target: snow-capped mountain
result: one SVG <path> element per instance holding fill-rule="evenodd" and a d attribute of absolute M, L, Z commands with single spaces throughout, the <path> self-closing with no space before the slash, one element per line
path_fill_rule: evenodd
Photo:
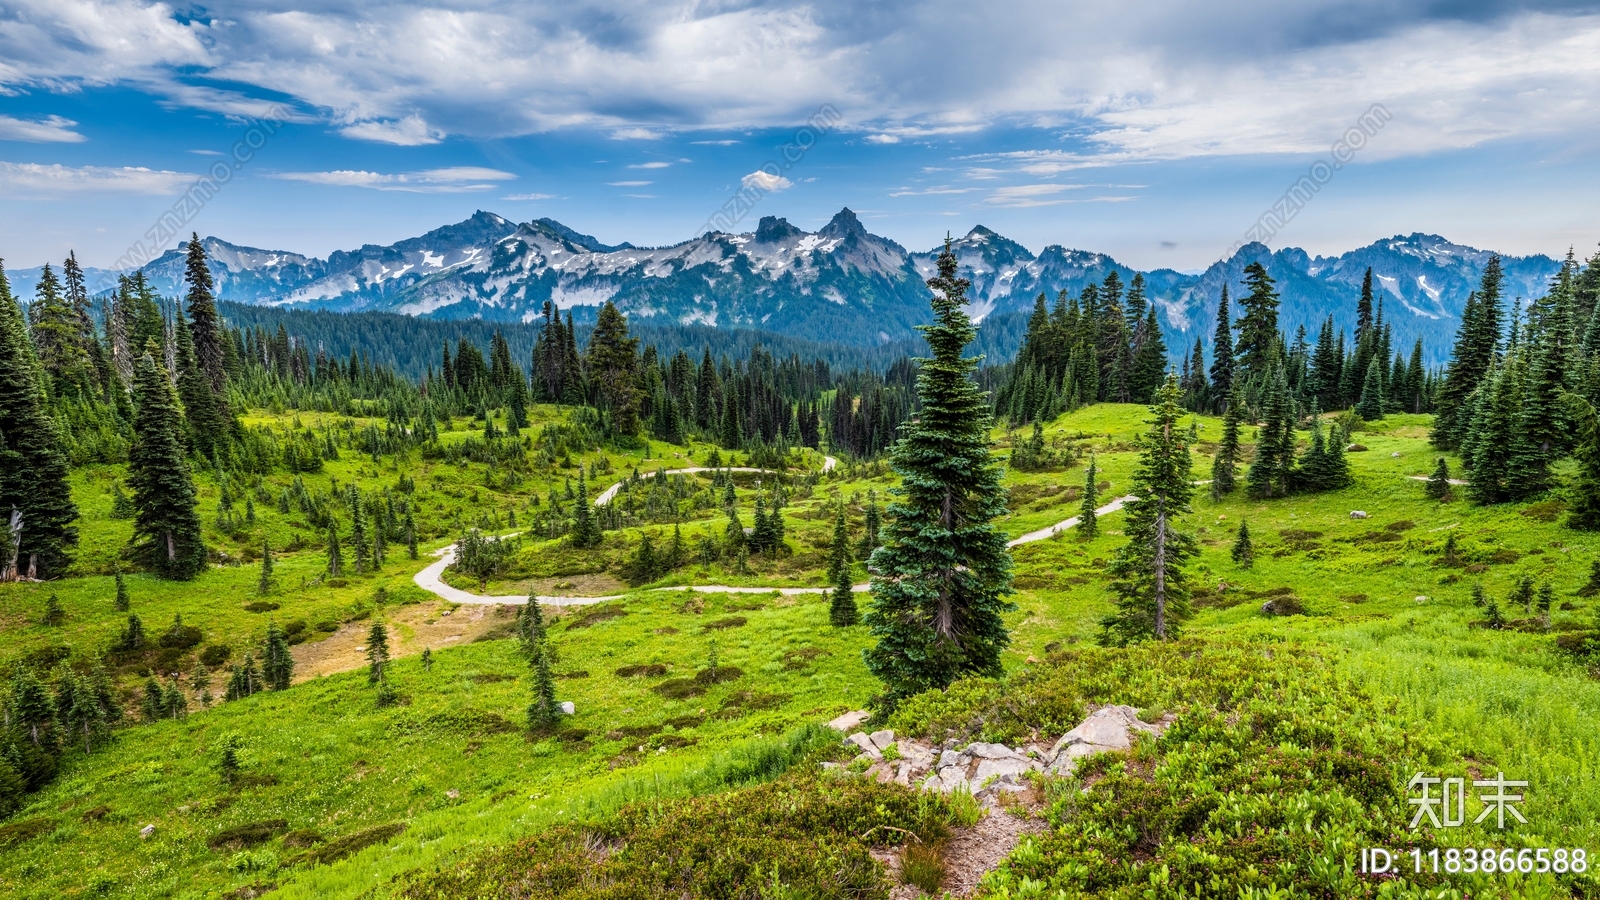
<path fill-rule="evenodd" d="M 817 232 L 807 232 L 778 217 L 762 217 L 754 231 L 740 234 L 711 233 L 663 248 L 608 245 L 548 218 L 520 224 L 488 212 L 395 244 L 334 253 L 326 259 L 239 246 L 214 237 L 203 238 L 222 298 L 248 303 L 322 308 L 340 311 L 381 310 L 419 316 L 529 322 L 537 318 L 548 300 L 586 320 L 608 299 L 635 319 L 757 328 L 823 341 L 865 345 L 911 337 L 927 316 L 928 287 L 940 247 L 917 253 L 867 231 L 853 212 L 845 208 Z M 1276 280 L 1284 301 L 1279 322 L 1290 331 L 1303 324 L 1313 333 L 1330 312 L 1341 327 L 1353 328 L 1355 303 L 1366 268 L 1372 266 L 1401 350 L 1422 336 L 1430 363 L 1442 363 L 1467 294 L 1475 287 L 1491 252 L 1458 245 L 1433 235 L 1414 234 L 1385 239 L 1335 257 L 1313 257 L 1299 249 L 1250 244 L 1196 276 L 1162 268 L 1142 273 L 1175 357 L 1192 348 L 1197 336 L 1209 347 L 1221 285 L 1240 293 L 1244 266 L 1261 260 Z M 972 281 L 970 312 L 978 319 L 1025 315 L 1038 295 L 1075 294 L 1115 269 L 1126 285 L 1137 271 L 1103 254 L 1051 245 L 1037 254 L 981 225 L 952 242 L 963 275 Z M 1541 295 L 1559 263 L 1543 255 L 1504 258 L 1508 297 Z M 144 267 L 156 288 L 168 296 L 181 294 L 184 253 L 182 245 Z M 39 269 L 11 272 L 13 290 L 30 297 Z M 116 273 L 92 269 L 85 272 L 93 292 L 114 286 Z"/>

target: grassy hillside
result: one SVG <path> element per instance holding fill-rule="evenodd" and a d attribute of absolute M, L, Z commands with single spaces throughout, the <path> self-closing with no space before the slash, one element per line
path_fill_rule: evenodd
<path fill-rule="evenodd" d="M 708 477 L 687 476 L 651 524 L 609 532 L 600 550 L 579 552 L 528 533 L 508 571 L 488 581 L 486 593 L 628 594 L 624 601 L 565 609 L 552 627 L 559 695 L 578 709 L 555 736 L 526 733 L 531 677 L 510 635 L 510 608 L 448 605 L 410 581 L 467 524 L 511 533 L 583 467 L 610 468 L 591 494 L 630 473 L 703 464 L 711 448 L 654 446 L 645 452 L 585 451 L 547 466 L 531 451 L 525 472 L 485 463 L 350 454 L 301 479 L 316 491 L 353 482 L 370 494 L 414 481 L 421 558 L 392 545 L 380 572 L 326 579 L 323 541 L 298 512 L 278 512 L 278 497 L 295 479 L 282 473 L 231 488 L 237 522 L 218 526 L 219 484 L 199 476 L 208 543 L 233 559 L 185 585 L 128 574 L 132 610 L 156 636 L 178 615 L 204 635 L 198 647 L 117 661 L 132 715 L 145 676 L 181 672 L 187 686 L 201 652 L 225 646 L 230 663 L 259 646 L 268 622 L 296 625 L 297 683 L 288 690 L 190 710 L 186 719 L 123 727 L 106 750 L 67 754 L 62 774 L 0 828 L 0 892 L 16 897 L 245 897 L 272 884 L 278 897 L 477 896 L 473 873 L 506 865 L 506 850 L 566 822 L 643 835 L 632 800 L 713 792 L 782 777 L 757 806 L 801 790 L 830 741 L 807 729 L 865 703 L 880 690 L 860 661 L 867 630 L 829 628 L 824 597 L 647 590 L 681 585 L 822 586 L 834 498 L 846 500 L 857 539 L 869 490 L 884 504 L 894 479 L 883 467 L 848 465 L 822 476 L 818 455 L 794 458 L 785 521 L 791 554 L 775 559 L 689 561 L 646 586 L 630 587 L 620 571 L 645 532 L 661 547 L 678 521 L 689 546 L 727 525 Z M 1093 701 L 1228 718 L 1219 690 L 1252 695 L 1262 722 L 1308 722 L 1349 732 L 1349 750 L 1375 756 L 1388 786 L 1411 764 L 1437 775 L 1502 772 L 1530 783 L 1523 824 L 1509 834 L 1468 827 L 1428 836 L 1439 845 L 1600 847 L 1600 785 L 1592 761 L 1600 745 L 1600 690 L 1580 652 L 1600 607 L 1583 595 L 1597 540 L 1562 526 L 1558 501 L 1488 508 L 1426 500 L 1419 480 L 1434 468 L 1425 416 L 1391 416 L 1355 436 L 1368 449 L 1348 455 L 1357 483 L 1341 492 L 1266 502 L 1199 496 L 1184 528 L 1199 535 L 1202 553 L 1192 568 L 1198 611 L 1181 646 L 1226 648 L 1215 671 L 1193 671 L 1153 650 L 1084 652 L 1110 608 L 1104 566 L 1121 542 L 1119 514 L 1106 515 L 1094 541 L 1069 533 L 1018 547 L 1008 675 L 1029 704 L 1004 704 L 1004 686 L 969 682 L 902 726 L 1014 739 L 1020 728 L 1060 736 Z M 46 584 L 0 586 L 0 667 L 84 659 L 112 643 L 127 621 L 113 606 L 113 573 L 130 525 L 111 516 L 112 466 L 76 472 L 83 541 L 76 576 Z M 1058 418 L 1044 436 L 1077 460 L 1054 471 L 1007 474 L 1013 502 L 1002 527 L 1016 537 L 1076 515 L 1088 453 L 1097 456 L 1102 503 L 1128 492 L 1144 408 L 1101 404 Z M 1185 864 L 1174 848 L 1144 852 L 1116 884 L 1073 881 L 1066 875 L 1109 847 L 1042 843 L 994 878 L 990 896 L 1032 896 L 1022 880 L 1105 897 Z M 394 627 L 400 705 L 380 710 L 364 669 L 365 633 L 375 619 Z M 1586 879 L 1484 880 L 1435 883 L 1504 897 L 1584 895 Z M 1524 575 L 1557 590 L 1549 629 L 1505 600 Z M 1310 819 L 1318 853 L 1345 864 L 1376 834 L 1334 834 L 1331 815 Z M 1308 692 L 1252 691 L 1275 680 L 1320 685 L 1351 708 L 1348 721 Z M 1199 416 L 1195 478 L 1207 478 L 1219 420 Z M 1051 680 L 1108 660 L 1123 674 L 1068 689 Z M 255 558 L 264 539 L 277 551 L 274 589 L 259 596 Z M 1491 629 L 1469 596 L 1476 583 L 1501 604 L 1508 627 Z M 1255 566 L 1239 568 L 1228 554 L 1241 520 L 1255 536 Z M 232 739 L 241 747 L 242 776 L 230 786 L 218 772 L 222 745 Z M 896 806 L 880 823 L 948 821 L 947 811 Z M 1334 799 L 1338 776 L 1313 768 L 1297 790 Z M 1265 754 L 1261 736 L 1219 732 L 1206 739 Z M 744 525 L 761 475 L 735 478 Z M 1239 800 L 1259 771 L 1243 779 L 1218 781 L 1219 796 Z M 861 798 L 843 798 L 817 821 L 846 821 Z M 63 626 L 39 624 L 49 595 L 66 609 Z M 1285 725 L 1283 743 L 1341 740 Z M 252 424 L 292 425 L 293 415 L 256 411 Z M 1332 875 L 1313 896 L 1353 896 Z M 536 407 L 530 437 L 562 415 Z M 1118 806 L 1093 812 L 1106 824 L 1137 813 Z M 1242 851 L 1222 840 L 1205 851 L 1238 860 Z M 1165 758 L 1172 767 L 1201 765 L 1172 747 Z M 999 453 L 1028 436 L 995 431 Z M 1368 801 L 1373 815 L 1394 814 L 1393 798 Z M 666 804 L 662 815 L 697 816 L 696 807 Z M 477 592 L 477 579 L 451 573 L 450 583 Z M 1305 855 L 1312 844 L 1295 839 L 1284 853 Z M 445 440 L 473 435 L 464 420 Z M 566 852 L 547 842 L 526 852 Z"/>

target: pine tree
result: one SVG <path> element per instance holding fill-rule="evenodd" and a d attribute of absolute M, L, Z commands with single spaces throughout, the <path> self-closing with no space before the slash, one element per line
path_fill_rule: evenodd
<path fill-rule="evenodd" d="M 1475 503 L 1488 504 L 1504 502 L 1509 496 L 1508 483 L 1512 477 L 1517 449 L 1517 408 L 1522 398 L 1516 356 L 1507 357 L 1504 365 L 1493 366 L 1483 389 L 1487 395 L 1479 398 L 1479 407 L 1470 426 L 1472 432 L 1467 441 L 1472 447 L 1472 476 L 1466 489 L 1467 494 Z"/>
<path fill-rule="evenodd" d="M 407 559 L 415 560 L 419 558 L 415 524 L 413 514 L 409 509 L 407 509 L 404 523 L 406 539 Z"/>
<path fill-rule="evenodd" d="M 537 651 L 544 643 L 547 637 L 547 632 L 541 605 L 536 595 L 530 595 L 526 604 L 519 608 L 515 626 L 515 630 L 520 652 L 532 663 Z"/>
<path fill-rule="evenodd" d="M 1254 556 L 1253 546 L 1247 523 L 1242 521 L 1237 532 L 1234 545 L 1231 550 L 1231 557 L 1234 563 L 1245 569 L 1252 569 Z"/>
<path fill-rule="evenodd" d="M 1550 614 L 1554 598 L 1554 590 L 1547 580 L 1540 585 L 1537 595 L 1537 609 L 1541 626 L 1547 631 L 1550 627 Z"/>
<path fill-rule="evenodd" d="M 271 593 L 274 584 L 272 551 L 269 543 L 264 540 L 260 572 L 257 588 L 257 593 L 264 596 Z"/>
<path fill-rule="evenodd" d="M 864 532 L 860 545 L 858 556 L 864 561 L 869 561 L 872 553 L 879 545 L 879 534 L 881 527 L 881 515 L 876 499 L 876 492 L 873 488 L 868 490 L 868 503 L 864 515 Z"/>
<path fill-rule="evenodd" d="M 632 437 L 639 431 L 639 409 L 641 394 L 637 384 L 637 354 L 638 338 L 629 338 L 626 319 L 611 302 L 607 301 L 600 311 L 587 351 L 587 367 L 591 381 L 597 389 L 601 406 L 610 413 L 612 424 L 620 435 Z"/>
<path fill-rule="evenodd" d="M 226 381 L 226 359 L 224 330 L 215 305 L 214 284 L 207 262 L 207 257 L 196 232 L 192 236 L 186 247 L 185 281 L 188 285 L 186 303 L 193 336 L 195 356 L 215 398 L 225 397 Z"/>
<path fill-rule="evenodd" d="M 1522 605 L 1525 615 L 1532 616 L 1535 594 L 1534 580 L 1529 576 L 1524 575 L 1518 582 L 1507 601 L 1510 606 Z"/>
<path fill-rule="evenodd" d="M 1236 486 L 1237 467 L 1240 455 L 1240 440 L 1239 429 L 1242 401 L 1239 393 L 1236 389 L 1228 397 L 1223 416 L 1223 430 L 1213 462 L 1211 477 L 1211 499 L 1218 501 L 1232 493 Z"/>
<path fill-rule="evenodd" d="M 1243 313 L 1238 321 L 1239 337 L 1235 350 L 1237 362 L 1235 377 L 1248 379 L 1267 372 L 1277 359 L 1279 343 L 1278 322 L 1279 296 L 1274 287 L 1274 281 L 1260 262 L 1253 262 L 1245 268 L 1244 278 L 1250 293 L 1238 301 Z"/>
<path fill-rule="evenodd" d="M 830 607 L 830 623 L 837 627 L 850 627 L 859 622 L 859 612 L 854 598 L 851 574 L 851 561 L 847 521 L 843 504 L 837 505 L 833 537 L 829 553 L 829 575 L 833 588 Z"/>
<path fill-rule="evenodd" d="M 262 674 L 266 685 L 274 690 L 286 690 L 290 685 L 293 673 L 294 662 L 285 632 L 272 621 L 268 627 L 262 651 Z"/>
<path fill-rule="evenodd" d="M 1109 568 L 1117 598 L 1117 611 L 1102 620 L 1101 643 L 1120 646 L 1150 638 L 1161 640 L 1175 638 L 1191 612 L 1184 563 L 1198 552 L 1194 538 L 1176 530 L 1175 518 L 1191 511 L 1190 451 L 1178 422 L 1182 412 L 1178 404 L 1180 391 L 1175 377 L 1170 375 L 1151 410 L 1150 428 L 1130 490 L 1135 498 L 1126 502 L 1124 530 L 1127 539 Z"/>
<path fill-rule="evenodd" d="M 549 657 L 545 644 L 541 642 L 532 661 L 534 672 L 534 698 L 528 709 L 528 721 L 530 729 L 536 731 L 548 730 L 556 727 L 560 723 L 561 710 L 555 698 L 554 678 L 551 672 Z"/>
<path fill-rule="evenodd" d="M 1213 398 L 1227 403 L 1230 409 L 1234 400 L 1234 351 L 1227 285 L 1223 285 L 1219 303 L 1216 328 L 1213 343 L 1213 362 L 1210 370 L 1211 394 Z"/>
<path fill-rule="evenodd" d="M 1500 346 L 1502 327 L 1499 304 L 1503 278 L 1501 259 L 1491 255 L 1481 279 L 1479 289 L 1469 296 L 1456 336 L 1456 341 L 1447 371 L 1438 391 L 1435 424 L 1430 438 L 1439 449 L 1456 449 L 1465 437 L 1469 424 L 1464 415 L 1470 398 L 1490 378 Z"/>
<path fill-rule="evenodd" d="M 71 497 L 68 466 L 60 434 L 47 408 L 47 399 L 41 388 L 44 379 L 20 310 L 13 298 L 4 271 L 0 267 L 0 529 L 8 528 L 13 513 L 20 519 L 20 527 L 0 554 L 0 581 L 19 577 L 50 578 L 59 576 L 71 561 L 70 548 L 77 544 L 78 530 L 71 524 L 79 515 Z"/>
<path fill-rule="evenodd" d="M 115 590 L 114 607 L 117 611 L 126 612 L 130 607 L 130 599 L 122 572 L 118 571 L 115 575 Z"/>
<path fill-rule="evenodd" d="M 903 477 L 884 529 L 884 543 L 872 560 L 883 573 L 872 582 L 874 602 L 865 619 L 878 643 L 864 653 L 869 670 L 886 684 L 889 702 L 932 688 L 942 688 L 965 674 L 999 675 L 1000 653 L 1010 640 L 1001 615 L 1013 607 L 1003 599 L 1011 590 L 1011 562 L 1003 534 L 991 523 L 1006 510 L 1000 467 L 989 451 L 990 408 L 988 399 L 970 377 L 978 362 L 961 355 L 976 333 L 963 307 L 970 282 L 957 277 L 957 259 L 948 241 L 938 260 L 938 276 L 929 280 L 935 323 L 921 328 L 931 351 L 917 375 L 921 416 L 904 424 L 891 452 L 891 467 Z"/>
<path fill-rule="evenodd" d="M 46 627 L 60 627 L 66 623 L 66 613 L 58 597 L 53 593 L 48 597 L 43 615 L 39 623 Z"/>
<path fill-rule="evenodd" d="M 1435 469 L 1428 479 L 1425 485 L 1425 495 L 1431 499 L 1438 501 L 1444 501 L 1451 496 L 1450 470 L 1444 457 L 1439 457 Z"/>
<path fill-rule="evenodd" d="M 226 427 L 207 377 L 195 355 L 191 329 L 180 310 L 174 324 L 177 367 L 176 389 L 183 406 L 188 445 L 200 456 L 210 458 L 224 445 L 226 438 Z"/>
<path fill-rule="evenodd" d="M 136 410 L 133 426 L 135 441 L 129 453 L 129 481 L 136 509 L 132 544 L 134 556 L 163 579 L 189 580 L 206 566 L 206 550 L 203 543 L 194 485 L 183 448 L 181 421 L 171 384 L 148 350 L 136 362 L 134 393 Z"/>
<path fill-rule="evenodd" d="M 1354 410 L 1365 420 L 1370 421 L 1381 420 L 1384 416 L 1384 401 L 1383 368 L 1380 360 L 1375 357 L 1369 362 L 1362 384 L 1360 399 Z"/>
<path fill-rule="evenodd" d="M 224 737 L 221 745 L 218 766 L 219 775 L 226 784 L 233 785 L 240 775 L 241 767 L 239 756 L 239 751 L 243 748 L 237 735 L 230 734 Z"/>
<path fill-rule="evenodd" d="M 1154 306 L 1146 310 L 1144 319 L 1134 331 L 1133 337 L 1136 348 L 1129 363 L 1128 394 L 1132 402 L 1146 402 L 1159 387 L 1167 366 L 1167 351 Z"/>
<path fill-rule="evenodd" d="M 90 400 L 97 396 L 95 373 L 85 347 L 94 345 L 92 332 L 86 341 L 81 329 L 84 324 L 64 293 L 50 265 L 45 264 L 36 288 L 36 298 L 28 310 L 35 351 L 56 397 L 80 400 Z"/>
<path fill-rule="evenodd" d="M 1575 395 L 1565 395 L 1564 401 L 1574 425 L 1575 437 L 1573 455 L 1577 464 L 1577 472 L 1568 489 L 1569 500 L 1567 524 L 1571 528 L 1587 531 L 1600 531 L 1600 419 L 1594 406 L 1588 401 Z"/>
<path fill-rule="evenodd" d="M 388 631 L 383 621 L 375 621 L 369 631 L 366 654 L 369 664 L 369 684 L 378 684 L 384 680 L 390 656 L 388 641 Z"/>
<path fill-rule="evenodd" d="M 1092 456 L 1086 471 L 1082 500 L 1080 504 L 1079 521 L 1077 526 L 1081 539 L 1086 541 L 1094 539 L 1098 534 L 1098 525 L 1097 510 L 1098 506 L 1097 465 L 1095 457 Z"/>
<path fill-rule="evenodd" d="M 569 536 L 569 541 L 575 548 L 591 548 L 599 546 L 603 540 L 603 533 L 588 495 L 585 477 L 580 470 L 578 485 L 578 492 L 574 508 L 574 520 Z"/>
<path fill-rule="evenodd" d="M 425 647 L 420 656 L 420 663 L 425 673 L 431 672 L 432 660 L 431 648 Z"/>
<path fill-rule="evenodd" d="M 1281 371 L 1270 372 L 1269 385 L 1265 392 L 1262 416 L 1264 420 L 1259 432 L 1255 457 L 1247 473 L 1248 494 L 1253 499 L 1267 499 L 1286 495 L 1292 468 L 1292 455 L 1285 456 L 1285 446 L 1292 447 L 1293 426 L 1287 406 L 1288 400 Z"/>

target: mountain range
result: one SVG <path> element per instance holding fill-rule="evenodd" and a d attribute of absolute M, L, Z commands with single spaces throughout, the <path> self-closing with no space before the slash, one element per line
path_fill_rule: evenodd
<path fill-rule="evenodd" d="M 548 218 L 519 224 L 488 211 L 391 245 L 335 252 L 326 259 L 236 245 L 213 236 L 201 240 L 213 263 L 219 297 L 241 303 L 352 312 L 374 310 L 437 318 L 530 323 L 549 299 L 584 322 L 608 299 L 634 319 L 758 329 L 819 341 L 866 346 L 911 338 L 928 315 L 926 279 L 934 273 L 938 248 L 918 253 L 868 231 L 848 207 L 816 232 L 807 232 L 778 217 L 762 217 L 753 233 L 710 233 L 663 248 L 608 245 Z M 1174 357 L 1183 355 L 1199 337 L 1209 350 L 1221 287 L 1241 294 L 1243 268 L 1260 260 L 1277 281 L 1282 297 L 1280 326 L 1315 331 L 1330 312 L 1339 326 L 1351 330 L 1365 269 L 1373 268 L 1399 351 L 1422 337 L 1430 365 L 1446 360 L 1459 314 L 1493 252 L 1451 243 L 1436 235 L 1413 233 L 1328 257 L 1251 243 L 1197 275 L 1162 269 L 1142 272 Z M 1052 301 L 1061 290 L 1073 294 L 1115 269 L 1126 284 L 1137 271 L 1103 254 L 1051 245 L 1037 254 L 981 225 L 952 242 L 963 275 L 972 281 L 969 309 L 975 318 L 1014 332 L 1041 291 Z M 1541 295 L 1560 264 L 1549 256 L 1503 256 L 1507 296 L 1529 299 Z M 181 245 L 143 267 L 157 290 L 171 297 L 181 294 L 185 245 Z M 9 273 L 16 294 L 31 296 L 40 268 Z M 85 271 L 91 292 L 114 287 L 117 272 L 90 268 Z"/>

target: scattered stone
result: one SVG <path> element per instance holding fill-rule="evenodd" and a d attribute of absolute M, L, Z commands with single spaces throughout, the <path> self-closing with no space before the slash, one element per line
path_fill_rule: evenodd
<path fill-rule="evenodd" d="M 857 732 L 848 736 L 845 740 L 861 749 L 863 753 L 874 759 L 881 759 L 882 753 L 869 736 L 862 732 Z"/>
<path fill-rule="evenodd" d="M 1100 752 L 1125 752 L 1132 747 L 1134 731 L 1158 735 L 1165 730 L 1167 721 L 1154 725 L 1140 721 L 1133 706 L 1109 706 L 1094 711 L 1082 723 L 1051 746 L 1032 744 L 1017 748 L 990 742 L 975 742 L 964 747 L 933 747 L 917 740 L 895 739 L 892 731 L 856 732 L 844 739 L 862 751 L 854 760 L 865 767 L 861 774 L 878 782 L 920 786 L 922 790 L 945 793 L 968 789 L 986 807 L 997 808 L 1000 795 L 1027 790 L 1029 776 L 1037 771 L 1059 776 L 1071 773 L 1078 759 Z M 900 759 L 884 760 L 883 753 L 892 743 Z M 842 770 L 836 763 L 824 768 Z"/>
<path fill-rule="evenodd" d="M 1366 519 L 1370 517 L 1367 512 L 1362 510 L 1355 510 L 1350 513 L 1350 519 Z"/>
<path fill-rule="evenodd" d="M 1429 598 L 1425 595 L 1418 595 L 1414 598 L 1415 602 L 1419 604 L 1427 602 Z"/>
<path fill-rule="evenodd" d="M 1351 443 L 1346 448 L 1346 452 L 1364 452 L 1368 450 L 1367 446 L 1357 443 Z"/>
<path fill-rule="evenodd" d="M 140 830 L 139 835 L 142 839 L 147 839 L 155 833 L 157 827 L 153 824 L 149 824 Z"/>
<path fill-rule="evenodd" d="M 565 701 L 560 703 L 560 709 L 563 714 L 570 715 L 575 715 L 575 703 L 572 701 Z"/>
<path fill-rule="evenodd" d="M 1396 451 L 1391 453 L 1391 458 L 1401 458 L 1401 452 Z"/>
<path fill-rule="evenodd" d="M 459 799 L 460 795 L 460 791 L 456 789 L 451 789 L 446 791 L 446 797 L 453 800 L 455 799 Z"/>
<path fill-rule="evenodd" d="M 1070 774 L 1075 767 L 1078 759 L 1101 752 L 1125 752 L 1132 747 L 1132 732 L 1137 731 L 1154 734 L 1160 733 L 1157 728 L 1139 720 L 1133 706 L 1113 705 L 1094 711 L 1084 722 L 1061 738 L 1050 751 L 1050 762 L 1046 769 L 1053 774 Z"/>
<path fill-rule="evenodd" d="M 852 732 L 865 722 L 870 719 L 871 713 L 865 710 L 848 712 L 827 723 L 828 727 L 844 733 Z"/>

